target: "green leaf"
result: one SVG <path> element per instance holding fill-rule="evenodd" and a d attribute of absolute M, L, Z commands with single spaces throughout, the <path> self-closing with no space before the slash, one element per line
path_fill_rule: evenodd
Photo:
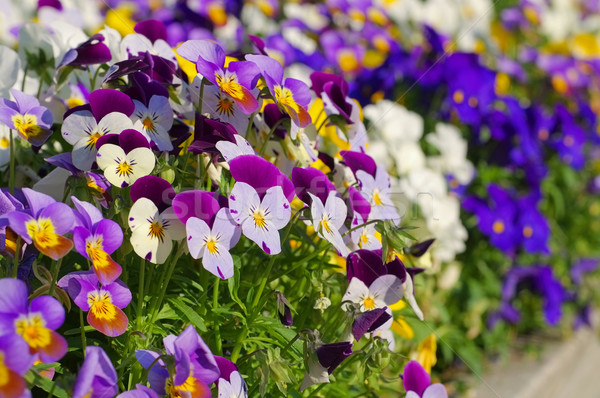
<path fill-rule="evenodd" d="M 201 332 L 205 332 L 208 331 L 203 319 L 190 307 L 186 304 L 183 301 L 180 297 L 179 297 L 168 300 L 174 307 L 175 312 L 179 312 L 195 327 Z"/>
<path fill-rule="evenodd" d="M 65 390 L 57 386 L 51 379 L 44 377 L 37 373 L 35 369 L 31 369 L 24 377 L 26 381 L 29 385 L 34 385 L 38 386 L 48 393 L 52 392 L 52 396 L 60 398 L 69 398 L 69 396 Z"/>

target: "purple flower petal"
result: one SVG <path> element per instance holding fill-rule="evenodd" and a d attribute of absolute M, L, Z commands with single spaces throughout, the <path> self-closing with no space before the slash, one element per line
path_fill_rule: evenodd
<path fill-rule="evenodd" d="M 131 292 L 124 282 L 117 280 L 116 281 L 107 285 L 101 288 L 111 293 L 112 303 L 119 308 L 123 309 L 131 302 L 132 296 Z"/>
<path fill-rule="evenodd" d="M 132 151 L 137 148 L 150 148 L 150 144 L 143 134 L 136 130 L 132 129 L 126 129 L 121 132 L 118 136 L 118 140 L 119 146 L 123 149 L 126 154 Z"/>
<path fill-rule="evenodd" d="M 363 220 L 367 220 L 371 210 L 371 206 L 368 200 L 353 186 L 348 186 L 348 197 L 350 206 L 354 212 L 360 214 Z"/>
<path fill-rule="evenodd" d="M 22 337 L 16 334 L 11 333 L 3 335 L 0 339 L 0 350 L 3 354 L 4 365 L 13 371 L 22 376 L 30 369 L 34 362 L 35 358 L 29 352 L 29 346 Z"/>
<path fill-rule="evenodd" d="M 47 218 L 51 219 L 54 227 L 55 233 L 61 235 L 70 232 L 75 221 L 75 217 L 72 209 L 63 203 L 57 202 L 51 204 L 44 209 L 40 212 L 38 218 Z"/>
<path fill-rule="evenodd" d="M 242 155 L 235 158 L 229 163 L 231 174 L 236 181 L 246 183 L 254 188 L 261 197 L 270 187 L 277 186 L 281 187 L 288 201 L 292 200 L 294 196 L 294 187 L 291 181 L 275 165 L 256 155 Z"/>
<path fill-rule="evenodd" d="M 42 316 L 46 323 L 46 326 L 52 330 L 59 328 L 63 323 L 65 319 L 65 311 L 61 303 L 53 297 L 49 296 L 40 296 L 33 299 L 30 305 L 29 312 L 39 312 Z"/>
<path fill-rule="evenodd" d="M 73 391 L 73 398 L 83 398 L 88 395 L 93 390 L 94 396 L 103 397 L 115 396 L 118 392 L 117 379 L 117 375 L 113 365 L 103 349 L 97 346 L 88 346 L 86 349 L 86 354 L 84 362 L 79 372 Z"/>
<path fill-rule="evenodd" d="M 371 175 L 375 177 L 377 166 L 375 162 L 370 156 L 360 152 L 348 151 L 340 151 L 340 154 L 344 160 L 345 164 L 352 170 L 355 175 L 358 170 L 362 170 Z"/>
<path fill-rule="evenodd" d="M 336 187 L 323 172 L 312 167 L 301 168 L 299 167 L 294 167 L 291 175 L 296 194 L 306 205 L 311 203 L 309 192 L 310 193 L 318 197 L 322 203 L 326 202 L 329 192 L 336 191 Z"/>
<path fill-rule="evenodd" d="M 153 43 L 157 40 L 160 39 L 167 41 L 167 31 L 164 24 L 162 22 L 155 19 L 148 19 L 137 23 L 134 28 L 134 31 L 145 36 Z"/>
<path fill-rule="evenodd" d="M 213 218 L 220 209 L 219 203 L 213 193 L 199 190 L 188 191 L 177 194 L 173 199 L 172 203 L 173 209 L 178 218 L 185 224 L 190 217 L 195 217 L 205 221 L 210 227 Z"/>
<path fill-rule="evenodd" d="M 120 112 L 130 116 L 132 115 L 135 109 L 135 105 L 129 96 L 115 89 L 97 89 L 90 94 L 89 101 L 92 112 L 97 122 L 99 122 L 103 117 L 112 112 Z"/>
<path fill-rule="evenodd" d="M 170 206 L 175 196 L 175 190 L 169 182 L 159 177 L 153 176 L 146 176 L 140 178 L 132 185 L 130 193 L 131 200 L 135 203 L 139 198 L 147 198 L 153 202 L 161 212 Z"/>
<path fill-rule="evenodd" d="M 406 364 L 402 378 L 404 387 L 406 391 L 413 391 L 421 396 L 431 382 L 430 376 L 421 365 L 421 364 L 413 359 Z"/>
<path fill-rule="evenodd" d="M 347 258 L 347 273 L 348 281 L 351 281 L 353 277 L 361 280 L 366 286 L 370 286 L 378 277 L 387 274 L 387 270 L 382 261 L 380 251 L 373 251 L 362 249 L 349 254 Z"/>
<path fill-rule="evenodd" d="M 361 314 L 354 320 L 352 328 L 352 332 L 354 337 L 356 341 L 359 341 L 364 334 L 371 332 L 375 330 L 384 324 L 391 318 L 391 314 L 387 313 L 385 308 L 378 308 Z"/>
<path fill-rule="evenodd" d="M 220 378 L 230 381 L 229 377 L 231 373 L 238 371 L 236 365 L 231 361 L 223 357 L 215 355 L 214 358 L 219 369 L 220 373 Z"/>
<path fill-rule="evenodd" d="M 57 201 L 48 195 L 35 191 L 29 188 L 23 188 L 23 193 L 27 200 L 31 213 L 36 218 L 43 209 L 51 204 Z"/>
<path fill-rule="evenodd" d="M 352 342 L 339 342 L 337 343 L 326 344 L 319 347 L 316 351 L 319 362 L 323 367 L 327 369 L 330 375 L 341 363 L 345 359 L 353 353 L 352 346 Z"/>
<path fill-rule="evenodd" d="M 106 219 L 102 219 L 98 224 L 95 229 L 95 234 L 103 236 L 102 246 L 103 244 L 103 249 L 107 254 L 111 254 L 120 247 L 123 241 L 123 232 L 119 224 L 112 220 Z"/>
<path fill-rule="evenodd" d="M 21 280 L 9 278 L 0 279 L 0 290 L 2 293 L 0 296 L 0 314 L 22 314 L 27 313 L 28 297 L 28 292 L 26 284 Z"/>

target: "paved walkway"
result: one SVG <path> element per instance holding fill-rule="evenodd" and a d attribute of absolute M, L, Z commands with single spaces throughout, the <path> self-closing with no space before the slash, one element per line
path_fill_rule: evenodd
<path fill-rule="evenodd" d="M 467 397 L 472 398 L 600 398 L 600 340 L 593 330 L 581 329 L 571 339 L 556 346 L 552 346 L 545 350 L 539 359 L 528 358 L 495 365 L 492 365 L 484 379 Z"/>

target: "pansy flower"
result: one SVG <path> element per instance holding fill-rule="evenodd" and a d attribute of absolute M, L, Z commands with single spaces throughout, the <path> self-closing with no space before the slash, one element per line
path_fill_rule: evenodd
<path fill-rule="evenodd" d="M 339 198 L 336 191 L 330 191 L 324 204 L 317 196 L 310 193 L 311 201 L 311 214 L 313 226 L 317 232 L 317 234 L 332 244 L 337 251 L 344 257 L 348 255 L 350 251 L 344 242 L 340 230 L 344 224 L 347 213 L 347 208 L 343 200 Z"/>
<path fill-rule="evenodd" d="M 76 47 L 69 50 L 64 56 L 57 68 L 68 65 L 80 67 L 89 65 L 102 64 L 110 61 L 112 57 L 109 47 L 103 42 L 107 39 L 101 34 L 95 34 L 87 40 Z"/>
<path fill-rule="evenodd" d="M 115 262 L 110 256 L 115 250 L 121 246 L 123 239 L 123 233 L 119 225 L 115 222 L 111 220 L 103 218 L 101 212 L 96 207 L 89 203 L 81 201 L 74 197 L 72 197 L 73 202 L 78 211 L 79 216 L 80 226 L 76 226 L 73 231 L 73 239 L 76 250 L 83 256 L 91 261 L 94 271 L 100 282 L 104 285 L 114 282 L 119 276 L 122 270 L 120 265 Z"/>
<path fill-rule="evenodd" d="M 54 330 L 63 324 L 65 317 L 65 310 L 58 300 L 53 297 L 44 295 L 34 298 L 28 305 L 28 290 L 26 285 L 22 280 L 5 278 L 0 280 L 0 289 L 3 293 L 0 299 L 0 335 L 13 334 L 20 336 L 27 345 L 30 353 L 45 363 L 52 363 L 62 358 L 67 353 L 67 341 Z M 3 336 L 0 340 L 4 340 Z"/>
<path fill-rule="evenodd" d="M 172 206 L 167 205 L 174 195 L 173 189 L 168 182 L 158 177 L 148 176 L 139 180 L 132 187 L 131 196 L 134 203 L 129 213 L 128 224 L 132 231 L 131 242 L 135 252 L 141 257 L 155 264 L 161 264 L 165 262 L 172 250 L 173 240 L 178 241 L 185 237 L 185 226 L 178 218 Z"/>
<path fill-rule="evenodd" d="M 262 199 L 254 188 L 246 183 L 237 181 L 234 186 L 229 196 L 229 210 L 236 223 L 241 225 L 243 234 L 258 245 L 268 254 L 274 255 L 281 252 L 280 236 L 278 231 L 287 225 L 291 216 L 290 204 L 280 186 L 274 186 L 267 189 Z"/>
<path fill-rule="evenodd" d="M 95 329 L 108 336 L 112 337 L 121 335 L 126 331 L 128 324 L 128 318 L 122 310 L 130 303 L 132 297 L 130 291 L 126 285 L 118 279 L 111 283 L 104 285 L 100 285 L 96 274 L 92 271 L 79 271 L 68 274 L 59 280 L 58 285 L 62 288 L 66 290 L 77 306 L 83 310 L 88 312 L 87 319 L 88 323 Z"/>
<path fill-rule="evenodd" d="M 225 358 L 215 355 L 214 358 L 218 366 L 220 373 L 217 383 L 218 389 L 218 398 L 244 398 L 248 397 L 247 387 L 245 382 L 234 363 Z"/>
<path fill-rule="evenodd" d="M 411 360 L 405 365 L 404 372 L 401 376 L 404 388 L 407 392 L 406 398 L 447 398 L 447 393 L 445 387 L 439 383 L 431 384 L 430 376 L 420 363 L 414 360 Z"/>
<path fill-rule="evenodd" d="M 135 110 L 133 102 L 126 94 L 114 89 L 100 89 L 92 92 L 89 96 L 89 105 L 78 107 L 67 113 L 61 128 L 63 138 L 73 146 L 72 162 L 74 166 L 83 171 L 89 171 L 96 160 L 98 138 L 108 134 L 118 134 L 127 129 L 131 129 L 133 125 L 129 118 Z"/>
<path fill-rule="evenodd" d="M 98 346 L 86 346 L 85 359 L 78 373 L 73 390 L 73 398 L 96 398 L 113 397 L 118 393 L 117 378 L 117 373 L 110 359 L 102 348 Z"/>
<path fill-rule="evenodd" d="M 193 258 L 202 258 L 202 263 L 205 268 L 216 276 L 226 280 L 233 275 L 233 259 L 229 251 L 237 242 L 240 237 L 240 231 L 230 214 L 229 209 L 225 208 L 221 208 L 215 213 L 206 213 L 203 218 L 202 215 L 189 217 L 186 221 L 187 243 L 188 247 Z M 218 206 L 217 200 L 213 198 L 210 194 L 204 193 L 191 198 L 201 202 L 205 201 L 212 202 L 205 205 L 199 204 L 208 210 Z M 183 208 L 182 198 L 174 202 L 174 208 L 177 204 L 178 209 Z M 194 203 L 190 206 L 196 206 Z"/>
<path fill-rule="evenodd" d="M 246 55 L 246 59 L 257 65 L 275 101 L 281 109 L 287 113 L 293 121 L 295 126 L 300 128 L 306 126 L 312 122 L 311 117 L 306 109 L 311 99 L 309 87 L 303 82 L 299 80 L 291 78 L 284 79 L 284 71 L 282 65 L 276 60 L 264 55 Z M 294 129 L 292 129 L 292 138 L 295 139 Z"/>
<path fill-rule="evenodd" d="M 255 87 L 259 71 L 252 62 L 236 61 L 230 62 L 225 69 L 225 51 L 217 44 L 208 40 L 189 40 L 177 48 L 177 53 L 182 57 L 187 60 L 195 63 L 199 74 L 218 87 L 221 92 L 228 95 L 239 107 L 242 112 L 249 115 L 258 109 L 259 105 L 257 100 L 250 91 Z"/>
<path fill-rule="evenodd" d="M 391 184 L 389 175 L 383 166 L 379 165 L 374 175 L 367 173 L 362 170 L 356 171 L 356 177 L 360 185 L 360 191 L 370 203 L 371 207 L 369 218 L 373 220 L 391 220 L 397 225 L 400 221 L 400 217 L 391 198 Z"/>
<path fill-rule="evenodd" d="M 118 398 L 159 398 L 159 395 L 153 390 L 145 385 L 137 384 L 135 389 L 123 392 L 116 397 Z"/>
<path fill-rule="evenodd" d="M 154 142 L 160 151 L 169 151 L 174 149 L 169 135 L 169 131 L 172 127 L 174 118 L 172 109 L 168 98 L 160 95 L 153 95 L 149 100 L 147 105 L 137 100 L 133 100 L 135 106 L 135 110 L 132 116 L 134 123 L 134 128 L 140 131 L 150 140 Z"/>
<path fill-rule="evenodd" d="M 16 130 L 20 137 L 29 142 L 34 146 L 38 147 L 45 143 L 52 133 L 51 127 L 53 122 L 53 118 L 51 113 L 47 108 L 40 106 L 38 99 L 34 97 L 11 88 L 10 91 L 15 100 L 14 102 L 6 99 L 1 99 L 0 108 L 0 121 L 12 129 Z"/>
<path fill-rule="evenodd" d="M 155 157 L 146 138 L 138 131 L 131 129 L 127 129 L 118 135 L 118 144 L 106 143 L 109 140 L 99 140 L 97 144 L 101 145 L 95 158 L 100 169 L 104 170 L 104 175 L 109 182 L 115 186 L 123 188 L 129 186 L 141 177 L 149 175 L 153 171 L 156 161 Z"/>
<path fill-rule="evenodd" d="M 363 225 L 365 222 L 362 217 L 358 212 L 355 212 L 351 225 L 352 228 L 351 235 L 352 242 L 360 248 L 370 250 L 377 250 L 382 248 L 382 243 L 377 237 L 374 223 Z"/>
<path fill-rule="evenodd" d="M 251 144 L 244 138 L 240 134 L 234 135 L 235 143 L 230 142 L 226 140 L 221 140 L 215 144 L 216 149 L 219 151 L 227 163 L 228 162 L 237 156 L 246 155 L 254 155 L 255 152 Z"/>
<path fill-rule="evenodd" d="M 63 203 L 57 202 L 49 196 L 32 190 L 28 188 L 23 188 L 23 193 L 26 198 L 30 209 L 21 211 L 16 210 L 7 215 L 10 228 L 16 233 L 22 237 L 25 242 L 29 244 L 33 243 L 40 252 L 55 260 L 62 258 L 73 248 L 73 242 L 61 235 L 70 232 L 75 220 L 72 209 Z"/>
<path fill-rule="evenodd" d="M 306 355 L 305 364 L 306 369 L 304 377 L 299 390 L 301 392 L 313 384 L 329 383 L 329 375 L 347 358 L 353 353 L 352 347 L 352 343 L 348 341 L 327 344 L 323 344 L 319 341 L 314 342 L 309 342 L 309 351 Z"/>
<path fill-rule="evenodd" d="M 167 367 L 164 361 L 159 359 L 160 353 L 147 350 L 136 350 L 136 357 L 144 369 L 149 369 L 148 380 L 151 388 L 161 396 L 165 394 L 171 397 L 180 396 L 187 396 L 193 398 L 207 398 L 211 396 L 209 386 L 219 378 L 220 371 L 215 358 L 209 348 L 191 324 L 179 336 L 169 335 L 163 339 L 166 353 L 174 357 L 174 367 Z M 174 370 L 174 374 L 169 373 L 170 368 Z"/>
<path fill-rule="evenodd" d="M 18 336 L 13 334 L 5 334 L 0 339 L 0 375 L 4 376 L 0 378 L 0 396 L 8 398 L 27 397 L 29 392 L 23 376 L 28 372 L 34 362 L 34 357 L 29 354 L 29 348 L 25 341 Z"/>

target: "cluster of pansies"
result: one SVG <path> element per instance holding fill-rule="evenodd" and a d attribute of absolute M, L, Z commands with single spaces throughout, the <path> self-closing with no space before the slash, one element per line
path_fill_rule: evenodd
<path fill-rule="evenodd" d="M 282 2 L 268 0 L 234 1 L 217 0 L 148 2 L 43 0 L 8 4 L 0 38 L 0 186 L 0 288 L 0 398 L 29 396 L 32 389 L 63 397 L 158 397 L 335 396 L 341 391 L 363 396 L 406 390 L 406 397 L 447 397 L 447 387 L 430 381 L 433 366 L 442 371 L 458 359 L 480 370 L 482 352 L 502 350 L 509 326 L 532 331 L 546 323 L 553 327 L 566 317 L 577 328 L 591 324 L 596 295 L 600 218 L 598 159 L 600 37 L 593 30 L 593 4 L 571 9 L 564 5 L 525 1 L 518 7 L 495 10 L 493 2 L 442 0 Z M 566 23 L 558 33 L 548 27 L 562 18 L 586 23 Z"/>

